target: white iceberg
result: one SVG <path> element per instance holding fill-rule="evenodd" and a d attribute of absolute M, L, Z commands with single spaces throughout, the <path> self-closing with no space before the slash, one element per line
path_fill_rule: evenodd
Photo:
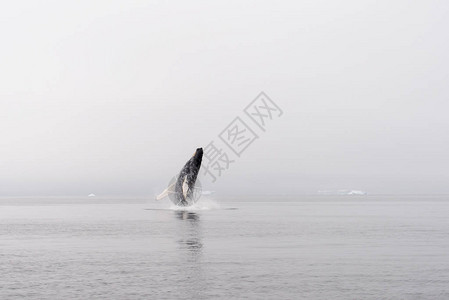
<path fill-rule="evenodd" d="M 343 189 L 341 190 L 324 190 L 318 191 L 318 194 L 323 195 L 367 195 L 367 192 L 360 190 L 349 190 Z"/>

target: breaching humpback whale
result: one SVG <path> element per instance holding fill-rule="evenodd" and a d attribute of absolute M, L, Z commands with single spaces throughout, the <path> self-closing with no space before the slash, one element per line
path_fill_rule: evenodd
<path fill-rule="evenodd" d="M 195 185 L 197 178 L 201 165 L 203 153 L 203 148 L 197 148 L 193 156 L 186 163 L 176 178 L 174 182 L 170 184 L 168 188 L 161 193 L 156 199 L 161 199 L 167 196 L 171 199 L 174 204 L 180 206 L 187 206 L 191 205 L 196 201 L 194 193 Z"/>

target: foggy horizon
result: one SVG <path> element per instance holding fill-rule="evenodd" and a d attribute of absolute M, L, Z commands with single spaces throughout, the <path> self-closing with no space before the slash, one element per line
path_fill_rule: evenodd
<path fill-rule="evenodd" d="M 320 191 L 359 190 L 372 194 L 449 194 L 449 119 L 446 115 L 449 109 L 447 18 L 448 3 L 433 1 L 422 3 L 377 1 L 361 2 L 356 1 L 286 2 L 282 6 L 266 1 L 231 2 L 221 3 L 175 1 L 143 3 L 136 1 L 81 2 L 25 1 L 1 4 L 0 91 L 0 196 L 40 196 L 135 195 L 152 197 L 162 191 L 199 146 L 205 148 L 214 139 L 222 149 L 227 149 L 217 136 L 238 116 L 259 136 L 214 183 L 204 176 L 204 162 L 199 177 L 204 190 L 229 195 L 285 194 L 316 194 Z M 263 90 L 284 113 L 268 123 L 264 133 L 243 111 Z"/>

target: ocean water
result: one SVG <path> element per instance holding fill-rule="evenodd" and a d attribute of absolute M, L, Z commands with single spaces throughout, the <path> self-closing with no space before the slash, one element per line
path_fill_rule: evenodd
<path fill-rule="evenodd" d="M 207 198 L 203 196 L 196 207 L 187 211 L 174 209 L 169 203 L 140 198 L 0 198 L 0 299 L 285 299 L 449 299 L 449 196 L 325 196 L 271 197 Z"/>

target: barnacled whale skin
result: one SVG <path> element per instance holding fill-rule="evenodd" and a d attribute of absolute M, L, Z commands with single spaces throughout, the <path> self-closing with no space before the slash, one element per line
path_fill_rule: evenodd
<path fill-rule="evenodd" d="M 203 153 L 203 148 L 197 148 L 194 154 L 190 160 L 186 162 L 186 163 L 179 173 L 175 186 L 175 195 L 176 205 L 181 206 L 188 206 L 193 204 L 193 192 L 195 184 L 201 165 Z"/>

